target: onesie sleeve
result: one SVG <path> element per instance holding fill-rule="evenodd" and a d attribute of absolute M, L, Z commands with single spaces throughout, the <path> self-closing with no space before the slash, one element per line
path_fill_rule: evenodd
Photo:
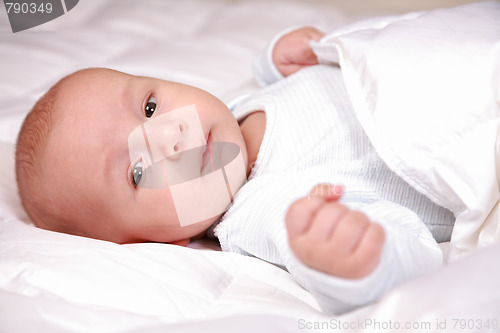
<path fill-rule="evenodd" d="M 338 278 L 321 272 L 305 265 L 295 257 L 291 251 L 287 268 L 297 281 L 313 295 L 324 312 L 330 314 L 340 314 L 375 301 L 387 291 L 392 289 L 403 282 L 411 278 L 417 277 L 442 267 L 443 259 L 442 252 L 428 229 L 415 213 L 404 207 L 388 201 L 379 201 L 362 207 L 351 207 L 361 210 L 373 220 L 381 224 L 386 232 L 386 241 L 380 262 L 374 272 L 361 279 L 350 279 Z"/>

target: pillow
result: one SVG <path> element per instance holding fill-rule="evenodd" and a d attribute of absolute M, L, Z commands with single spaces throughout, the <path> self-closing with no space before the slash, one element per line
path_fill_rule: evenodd
<path fill-rule="evenodd" d="M 500 241 L 500 233 L 496 205 L 500 198 L 497 178 L 496 159 L 500 154 L 496 144 L 499 131 L 500 119 L 500 2 L 486 1 L 456 7 L 374 19 L 339 29 L 327 35 L 318 43 L 311 43 L 321 63 L 334 62 L 341 66 L 347 88 L 359 120 L 379 154 L 391 169 L 413 186 L 438 204 L 451 210 L 457 216 L 450 246 L 450 259 L 455 259 L 478 248 Z"/>
<path fill-rule="evenodd" d="M 0 292 L 0 314 L 7 313 L 9 318 L 18 316 L 27 321 L 26 327 L 38 324 L 67 328 L 67 323 L 86 332 L 88 325 L 95 325 L 97 320 L 108 331 L 128 330 L 133 326 L 145 327 L 153 324 L 215 318 L 223 316 L 248 313 L 266 313 L 274 316 L 316 312 L 317 307 L 312 297 L 294 281 L 290 275 L 282 269 L 255 258 L 216 251 L 201 251 L 186 247 L 155 243 L 146 243 L 119 245 L 114 243 L 39 229 L 30 223 L 21 205 L 17 192 L 14 168 L 14 144 L 0 141 L 0 166 L 3 174 L 0 180 Z M 196 242 L 193 248 L 205 250 L 212 248 L 213 244 Z M 19 321 L 3 323 L 0 319 L 0 332 L 5 325 L 19 327 Z M 26 314 L 15 312 L 26 307 L 33 311 Z M 116 321 L 117 316 L 126 314 L 128 320 Z M 6 300 L 11 300 L 8 310 L 4 305 Z M 287 304 L 286 311 L 276 304 Z"/>

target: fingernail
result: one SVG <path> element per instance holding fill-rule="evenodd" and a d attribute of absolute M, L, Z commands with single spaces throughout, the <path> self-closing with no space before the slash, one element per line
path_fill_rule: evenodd
<path fill-rule="evenodd" d="M 338 200 L 343 194 L 345 189 L 343 185 L 329 185 L 328 191 L 327 192 L 325 196 L 324 196 L 326 200 Z"/>
<path fill-rule="evenodd" d="M 344 193 L 345 189 L 344 185 L 335 185 L 333 190 L 335 194 L 340 196 L 341 195 Z"/>

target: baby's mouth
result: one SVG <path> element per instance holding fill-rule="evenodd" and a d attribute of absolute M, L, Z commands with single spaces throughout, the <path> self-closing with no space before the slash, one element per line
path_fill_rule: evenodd
<path fill-rule="evenodd" d="M 202 162 L 201 173 L 204 174 L 208 173 L 213 171 L 213 165 L 211 149 L 211 144 L 213 141 L 212 136 L 210 131 L 209 133 L 204 152 L 202 156 Z"/>

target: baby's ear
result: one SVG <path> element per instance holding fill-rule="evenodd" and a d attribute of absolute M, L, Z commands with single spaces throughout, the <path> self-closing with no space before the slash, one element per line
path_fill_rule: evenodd
<path fill-rule="evenodd" d="M 190 239 L 182 239 L 184 240 L 173 241 L 175 242 L 170 242 L 170 244 L 182 246 L 186 246 L 190 243 Z"/>

